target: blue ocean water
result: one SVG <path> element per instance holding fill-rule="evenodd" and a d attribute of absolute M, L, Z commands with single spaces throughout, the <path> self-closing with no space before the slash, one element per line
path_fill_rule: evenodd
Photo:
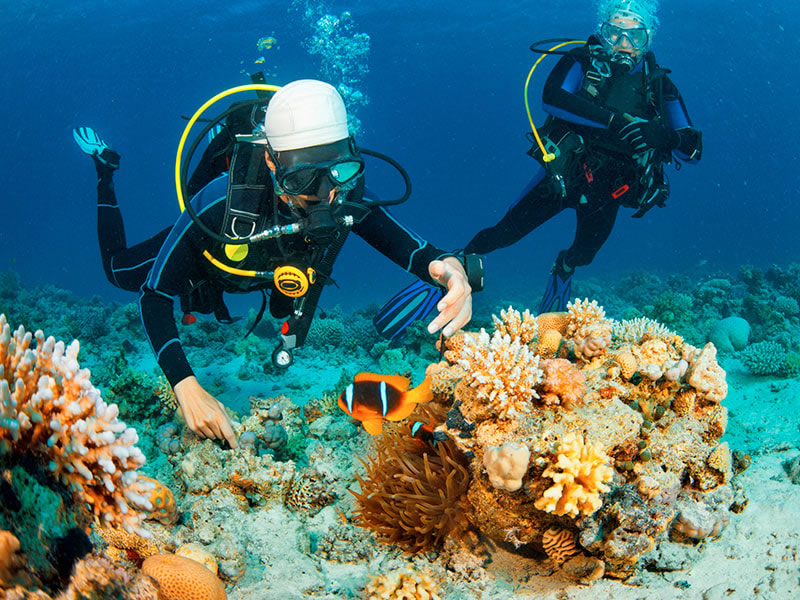
<path fill-rule="evenodd" d="M 28 0 L 6 5 L 0 31 L 4 69 L 2 113 L 6 138 L 0 149 L 4 211 L 0 226 L 0 271 L 16 270 L 26 285 L 49 283 L 86 295 L 131 302 L 132 295 L 113 289 L 104 278 L 95 239 L 94 169 L 72 142 L 71 129 L 82 124 L 95 127 L 123 156 L 115 184 L 131 242 L 138 242 L 173 221 L 178 213 L 173 180 L 174 155 L 187 115 L 220 90 L 248 82 L 246 73 L 264 69 L 270 82 L 281 84 L 300 77 L 321 77 L 321 58 L 306 49 L 316 30 L 313 15 L 352 13 L 353 31 L 370 35 L 369 72 L 358 85 L 371 101 L 357 111 L 364 127 L 359 142 L 397 158 L 410 172 L 415 189 L 411 200 L 393 211 L 402 221 L 439 246 L 460 248 L 478 230 L 497 221 L 523 188 L 531 172 L 522 92 L 525 78 L 535 57 L 528 44 L 541 38 L 589 35 L 595 24 L 593 5 L 571 1 L 490 3 L 471 1 L 292 2 L 179 0 L 167 3 L 91 0 L 72 3 Z M 692 273 L 736 270 L 740 264 L 783 264 L 800 259 L 796 209 L 798 141 L 793 62 L 799 51 L 800 6 L 796 2 L 674 1 L 662 3 L 654 49 L 661 64 L 672 69 L 695 125 L 704 131 L 705 156 L 699 165 L 671 172 L 672 194 L 667 206 L 635 221 L 623 210 L 613 234 L 591 267 L 579 271 L 581 277 L 640 269 Z M 530 293 L 533 306 L 556 252 L 571 242 L 575 217 L 565 213 L 519 243 L 489 256 L 487 284 L 500 295 L 508 291 Z M 359 240 L 352 240 L 339 259 L 335 275 L 341 289 L 327 291 L 322 304 L 381 301 L 411 278 Z M 530 94 L 535 120 L 541 123 L 540 87 L 554 58 L 537 72 Z M 395 179 L 368 176 L 369 185 L 388 195 L 399 189 Z M 276 38 L 272 49 L 258 50 L 257 41 L 266 35 Z"/>

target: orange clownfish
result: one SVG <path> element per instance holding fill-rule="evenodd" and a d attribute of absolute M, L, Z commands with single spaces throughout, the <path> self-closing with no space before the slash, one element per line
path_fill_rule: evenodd
<path fill-rule="evenodd" d="M 353 383 L 347 386 L 338 399 L 338 405 L 345 413 L 362 422 L 365 430 L 373 436 L 382 433 L 383 420 L 400 421 L 408 417 L 413 411 L 416 404 L 429 401 L 433 398 L 428 377 L 416 388 L 408 390 L 410 382 L 408 378 L 396 375 L 385 375 L 370 373 L 361 373 L 355 376 Z"/>

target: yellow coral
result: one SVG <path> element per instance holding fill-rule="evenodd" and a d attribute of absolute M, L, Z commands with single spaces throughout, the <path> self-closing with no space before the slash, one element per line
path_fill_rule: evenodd
<path fill-rule="evenodd" d="M 422 572 L 413 572 L 410 567 L 407 569 L 374 577 L 364 590 L 364 598 L 368 600 L 442 600 L 438 593 L 438 585 L 428 573 Z"/>
<path fill-rule="evenodd" d="M 161 597 L 165 600 L 227 600 L 224 587 L 216 575 L 202 564 L 188 558 L 171 554 L 165 554 L 148 557 L 142 565 L 142 572 L 157 580 L 161 589 Z"/>
<path fill-rule="evenodd" d="M 622 377 L 626 380 L 630 380 L 637 370 L 638 368 L 638 364 L 636 358 L 628 349 L 617 354 L 616 361 L 620 366 Z"/>
<path fill-rule="evenodd" d="M 534 340 L 537 335 L 537 319 L 526 309 L 523 314 L 510 306 L 505 310 L 501 310 L 500 318 L 492 315 L 493 324 L 496 332 L 500 332 L 503 335 L 509 335 L 512 340 L 519 339 L 522 344 L 527 344 Z"/>
<path fill-rule="evenodd" d="M 512 341 L 510 336 L 495 332 L 491 339 L 486 331 L 482 329 L 477 337 L 467 336 L 458 363 L 467 373 L 465 378 L 469 385 L 476 388 L 478 398 L 486 398 L 491 408 L 500 418 L 513 419 L 521 412 L 529 410 L 531 398 L 539 397 L 533 387 L 541 380 L 542 372 L 539 368 L 539 357 L 534 354 L 527 345 L 521 343 L 519 339 Z"/>
<path fill-rule="evenodd" d="M 604 483 L 611 481 L 613 470 L 609 465 L 611 460 L 599 444 L 589 445 L 574 433 L 569 433 L 561 440 L 556 461 L 545 469 L 543 476 L 551 478 L 554 482 L 535 503 L 536 508 L 559 515 L 569 515 L 573 517 L 591 515 L 603 504 L 599 493 L 609 491 L 609 487 Z"/>
<path fill-rule="evenodd" d="M 106 551 L 112 558 L 116 559 L 128 554 L 128 551 L 132 551 L 138 558 L 143 559 L 160 553 L 159 548 L 148 538 L 113 527 L 96 527 L 95 531 L 106 543 L 108 547 Z"/>
<path fill-rule="evenodd" d="M 218 576 L 218 564 L 216 558 L 200 544 L 195 542 L 190 542 L 182 545 L 176 549 L 175 554 L 179 556 L 193 560 L 201 564 L 214 574 Z"/>
<path fill-rule="evenodd" d="M 0 314 L 0 454 L 30 454 L 42 458 L 48 471 L 69 488 L 75 497 L 77 506 L 88 505 L 95 518 L 103 524 L 120 525 L 129 531 L 138 531 L 148 536 L 140 527 L 142 516 L 139 510 L 152 508 L 146 497 L 148 485 L 138 480 L 136 469 L 144 465 L 145 457 L 137 447 L 138 437 L 136 431 L 118 420 L 119 409 L 115 404 L 106 404 L 100 393 L 91 383 L 89 370 L 80 368 L 78 361 L 79 343 L 76 339 L 68 346 L 52 337 L 46 338 L 40 330 L 32 334 L 20 326 L 13 334 L 4 314 Z M 30 348 L 35 337 L 35 349 Z"/>
<path fill-rule="evenodd" d="M 549 358 L 556 357 L 559 351 L 563 339 L 561 333 L 554 329 L 547 329 L 542 332 L 539 337 L 535 353 L 542 357 Z"/>

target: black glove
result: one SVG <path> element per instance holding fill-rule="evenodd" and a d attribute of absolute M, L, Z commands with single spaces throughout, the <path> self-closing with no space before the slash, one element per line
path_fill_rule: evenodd
<path fill-rule="evenodd" d="M 680 145 L 680 135 L 671 128 L 664 126 L 654 119 L 648 120 L 635 118 L 619 130 L 619 139 L 629 144 L 634 154 L 642 154 L 650 149 L 662 152 L 670 152 Z M 616 116 L 611 121 L 618 120 Z"/>

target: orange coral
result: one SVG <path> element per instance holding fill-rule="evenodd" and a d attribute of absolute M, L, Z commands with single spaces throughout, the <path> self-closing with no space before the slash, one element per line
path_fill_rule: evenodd
<path fill-rule="evenodd" d="M 555 329 L 547 329 L 542 332 L 539 337 L 536 349 L 536 354 L 543 357 L 549 358 L 556 357 L 561 346 L 563 337 L 561 333 Z"/>
<path fill-rule="evenodd" d="M 544 359 L 539 362 L 544 374 L 543 381 L 537 388 L 540 392 L 542 402 L 549 405 L 560 405 L 567 409 L 571 409 L 581 403 L 583 396 L 586 392 L 587 388 L 584 375 L 581 370 L 575 367 L 568 359 Z"/>
<path fill-rule="evenodd" d="M 530 399 L 537 396 L 534 387 L 541 379 L 542 373 L 538 366 L 540 358 L 518 339 L 512 341 L 508 335 L 503 336 L 498 331 L 490 338 L 483 328 L 477 338 L 468 337 L 458 364 L 467 372 L 465 379 L 469 385 L 477 389 L 478 397 L 486 399 L 492 411 L 504 419 L 513 419 L 521 412 L 529 410 Z"/>
<path fill-rule="evenodd" d="M 225 590 L 219 579 L 211 571 L 201 564 L 188 558 L 171 554 L 163 554 L 147 558 L 142 565 L 142 571 L 158 581 L 161 591 L 160 596 L 162 600 L 227 600 Z"/>
<path fill-rule="evenodd" d="M 566 337 L 574 337 L 581 329 L 587 326 L 597 324 L 607 324 L 609 337 L 611 333 L 611 323 L 605 317 L 605 312 L 603 308 L 599 306 L 596 300 L 590 302 L 588 298 L 581 301 L 577 299 L 567 303 L 567 322 Z"/>
<path fill-rule="evenodd" d="M 542 313 L 537 316 L 537 327 L 540 332 L 551 329 L 559 332 L 562 336 L 566 334 L 569 321 L 568 320 L 568 313 L 564 312 L 550 312 L 548 313 Z"/>
<path fill-rule="evenodd" d="M 147 476 L 139 475 L 139 479 L 144 482 L 148 482 L 154 487 L 147 493 L 147 497 L 153 507 L 147 514 L 146 518 L 155 520 L 165 525 L 169 525 L 173 524 L 177 521 L 178 513 L 173 494 L 169 488 L 156 480 Z"/>
<path fill-rule="evenodd" d="M 527 344 L 534 340 L 537 335 L 537 320 L 530 313 L 527 309 L 522 314 L 510 306 L 505 310 L 501 310 L 501 319 L 492 314 L 492 320 L 494 325 L 495 331 L 503 335 L 507 335 L 513 340 L 518 339 L 523 344 Z"/>

